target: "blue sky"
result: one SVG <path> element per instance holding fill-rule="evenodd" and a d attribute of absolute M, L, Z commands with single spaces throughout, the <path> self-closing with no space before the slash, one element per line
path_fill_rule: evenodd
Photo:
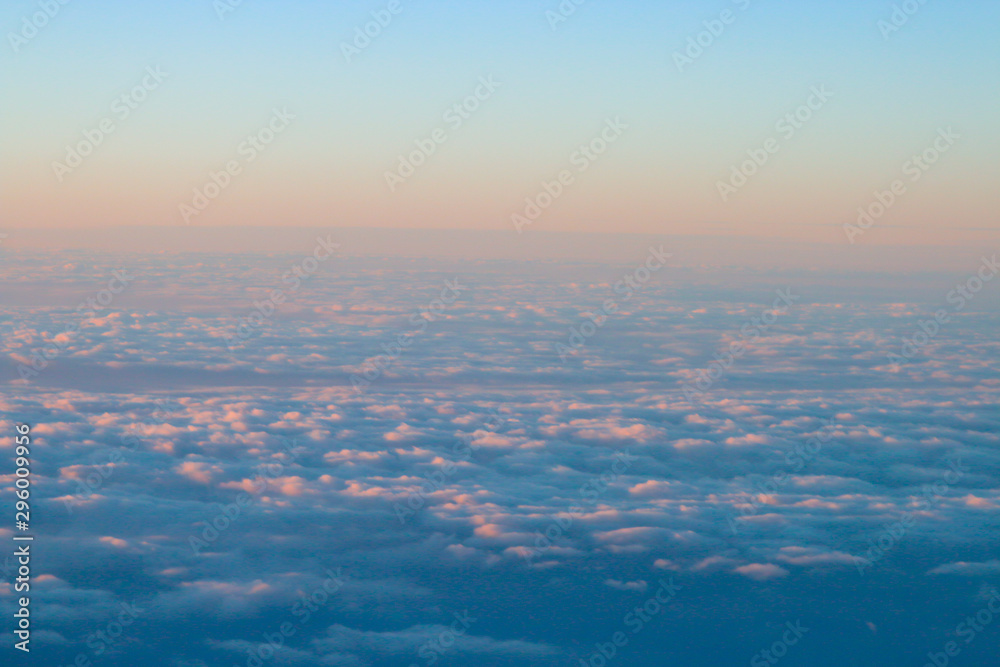
<path fill-rule="evenodd" d="M 622 117 L 631 129 L 544 221 L 547 230 L 692 233 L 708 222 L 726 222 L 731 233 L 842 242 L 843 235 L 816 226 L 837 226 L 895 177 L 906 158 L 925 149 L 940 127 L 955 127 L 965 139 L 884 222 L 916 233 L 884 235 L 886 241 L 940 242 L 980 226 L 995 231 L 994 156 L 999 148 L 997 88 L 989 84 L 1000 63 L 1000 48 L 991 34 L 1000 10 L 992 3 L 925 3 L 899 30 L 884 37 L 877 22 L 892 18 L 893 3 L 586 2 L 554 30 L 545 12 L 558 11 L 558 2 L 407 2 L 369 46 L 348 63 L 341 46 L 389 3 L 245 2 L 220 18 L 208 0 L 159 6 L 112 2 L 68 3 L 28 43 L 0 51 L 13 104 L 4 107 L 5 177 L 13 227 L 178 224 L 177 206 L 280 106 L 298 114 L 293 128 L 199 224 L 338 224 L 387 227 L 504 228 L 516 206 L 565 166 L 575 148 L 591 139 L 607 118 Z M 170 76 L 72 177 L 61 183 L 54 178 L 52 163 L 105 115 L 112 100 L 138 83 L 146 66 L 159 66 Z M 419 140 L 441 125 L 441 113 L 473 92 L 480 76 L 492 75 L 502 86 L 399 193 L 387 190 L 384 175 Z M 826 85 L 835 95 L 732 202 L 720 201 L 716 184 L 774 132 L 775 122 L 804 103 L 813 85 Z M 733 19 L 694 62 L 678 72 L 673 55 L 726 10 Z M 7 3 L 0 20 L 11 31 L 38 8 L 32 2 Z"/>

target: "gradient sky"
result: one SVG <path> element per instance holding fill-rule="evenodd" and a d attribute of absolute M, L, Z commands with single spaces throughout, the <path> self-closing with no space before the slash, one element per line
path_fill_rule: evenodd
<path fill-rule="evenodd" d="M 545 15 L 558 1 L 403 1 L 402 10 L 362 54 L 347 63 L 340 46 L 388 2 L 244 2 L 220 20 L 211 0 L 143 4 L 108 0 L 71 1 L 15 53 L 9 34 L 40 7 L 34 2 L 15 0 L 0 9 L 5 38 L 0 54 L 4 95 L 0 174 L 4 229 L 122 225 L 185 225 L 178 208 L 237 152 L 239 142 L 266 125 L 274 108 L 286 108 L 298 117 L 192 225 L 302 225 L 512 230 L 511 215 L 570 163 L 571 153 L 597 135 L 608 118 L 620 117 L 630 128 L 531 228 L 548 231 L 743 234 L 845 244 L 842 226 L 902 174 L 903 162 L 932 145 L 939 128 L 952 127 L 962 138 L 865 236 L 864 243 L 936 243 L 997 237 L 997 177 L 1000 47 L 996 37 L 1000 8 L 995 2 L 928 3 L 886 39 L 876 24 L 892 16 L 892 2 L 749 2 L 694 2 L 590 1 L 553 30 Z M 776 132 L 774 123 L 806 101 L 811 87 L 823 84 L 835 95 L 726 203 L 720 199 L 716 183 Z M 169 77 L 74 171 L 59 183 L 51 165 L 111 113 L 112 102 L 140 82 L 147 67 L 160 67 Z M 383 174 L 435 128 L 448 128 L 448 141 L 393 193 Z M 683 73 L 674 64 L 673 53 L 728 8 L 736 19 Z M 474 91 L 480 77 L 492 75 L 502 85 L 461 128 L 449 129 L 441 114 Z"/>
<path fill-rule="evenodd" d="M 998 232 L 1000 8 L 995 1 L 843 0 L 664 2 L 630 0 L 414 0 L 359 2 L 291 0 L 9 0 L 0 11 L 0 303 L 0 457 L 14 462 L 14 425 L 31 423 L 33 665 L 91 667 L 510 667 L 758 666 L 792 622 L 811 629 L 779 667 L 936 666 L 970 614 L 992 614 L 951 665 L 996 665 L 1000 588 L 1000 377 Z M 430 136 L 447 137 L 406 181 L 390 187 L 384 175 Z M 13 553 L 0 551 L 0 618 L 21 606 Z M 499 87 L 457 128 L 444 113 L 489 80 Z M 303 620 L 294 609 L 342 567 L 348 581 Z M 341 50 L 376 12 L 393 20 L 353 59 Z M 767 161 L 724 199 L 717 186 L 753 154 Z M 519 234 L 511 219 L 542 193 L 554 202 Z M 916 181 L 906 161 L 936 144 L 946 153 Z M 896 1 L 920 8 L 890 35 L 879 30 Z M 860 208 L 887 207 L 867 231 L 845 234 Z M 90 135 L 98 146 L 57 176 L 54 166 Z M 0 506 L 11 507 L 18 476 L 0 469 Z M 272 658 L 253 660 L 284 624 L 295 623 Z M 602 135 L 613 143 L 591 163 L 576 151 Z M 673 55 L 701 36 L 704 51 L 682 69 Z M 800 108 L 812 117 L 790 134 L 778 122 Z M 624 628 L 631 633 L 613 663 L 603 647 Z M 9 625 L 1 625 L 0 665 L 16 650 Z M 201 214 L 186 220 L 181 208 L 215 188 Z M 91 640 L 119 625 L 121 639 L 106 651 Z M 629 614 L 654 604 L 656 617 L 635 630 Z M 143 609 L 135 624 L 114 621 L 124 603 Z M 275 141 L 248 154 L 247 136 L 267 131 Z M 452 619 L 468 612 L 476 623 L 458 638 Z M 0 542 L 24 529 L 10 511 Z M 135 88 L 146 98 L 129 111 L 120 98 Z M 550 17 L 575 1 L 583 4 L 556 26 Z M 680 596 L 660 598 L 665 579 L 681 585 Z"/>

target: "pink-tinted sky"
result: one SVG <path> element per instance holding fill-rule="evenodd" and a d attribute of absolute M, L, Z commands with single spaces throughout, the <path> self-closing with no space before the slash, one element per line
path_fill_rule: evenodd
<path fill-rule="evenodd" d="M 404 3 L 369 44 L 356 36 L 385 3 L 330 7 L 315 2 L 247 3 L 218 15 L 210 2 L 158 7 L 105 0 L 64 6 L 36 32 L 26 27 L 39 8 L 30 2 L 8 3 L 0 16 L 11 32 L 0 56 L 9 103 L 2 109 L 4 230 L 117 226 L 287 226 L 515 230 L 517 214 L 533 220 L 522 231 L 742 235 L 847 245 L 993 243 L 999 230 L 996 155 L 1000 149 L 998 89 L 987 82 L 1000 62 L 1000 50 L 989 27 L 999 18 L 994 3 L 925 4 L 896 29 L 887 29 L 892 3 L 824 2 L 788 6 L 742 0 L 718 3 L 587 3 L 563 21 L 551 18 L 555 2 Z M 846 229 L 862 207 L 876 212 L 895 183 L 898 195 L 861 235 Z M 398 160 L 424 147 L 412 172 Z M 926 170 L 912 160 L 926 153 Z"/>

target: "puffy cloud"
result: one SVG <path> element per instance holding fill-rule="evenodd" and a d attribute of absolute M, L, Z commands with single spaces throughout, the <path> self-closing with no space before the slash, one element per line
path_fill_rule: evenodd
<path fill-rule="evenodd" d="M 995 578 L 996 419 L 998 357 L 990 317 L 968 312 L 944 342 L 894 373 L 885 372 L 885 355 L 899 344 L 894 328 L 925 311 L 913 304 L 893 309 L 873 299 L 837 307 L 842 298 L 799 305 L 701 396 L 686 395 L 682 386 L 732 339 L 771 289 L 769 277 L 745 276 L 722 289 L 715 274 L 698 272 L 639 294 L 565 365 L 553 348 L 603 291 L 605 267 L 591 267 L 595 280 L 565 279 L 580 267 L 471 266 L 477 295 L 429 325 L 375 382 L 359 391 L 350 384 L 352 370 L 411 327 L 408 317 L 440 292 L 439 273 L 417 264 L 395 267 L 373 283 L 371 265 L 359 260 L 336 278 L 305 287 L 254 336 L 230 351 L 224 339 L 250 310 L 245 287 L 267 275 L 257 263 L 226 257 L 211 266 L 149 258 L 141 267 L 151 278 L 139 304 L 90 323 L 68 341 L 62 331 L 74 316 L 58 303 L 1 306 L 20 323 L 14 335 L 1 339 L 0 371 L 17 378 L 12 358 L 29 359 L 36 346 L 60 336 L 66 350 L 32 383 L 13 382 L 3 394 L 0 452 L 11 453 L 14 419 L 34 424 L 33 501 L 41 517 L 35 536 L 47 554 L 36 576 L 38 618 L 65 651 L 52 664 L 69 664 L 91 634 L 114 619 L 122 603 L 136 603 L 146 615 L 107 663 L 174 667 L 236 661 L 284 621 L 298 624 L 280 664 L 408 665 L 467 608 L 482 619 L 445 655 L 457 665 L 568 664 L 617 630 L 626 614 L 673 576 L 683 587 L 657 632 L 665 647 L 699 636 L 695 618 L 739 624 L 739 636 L 765 647 L 775 638 L 746 620 L 764 614 L 777 623 L 790 608 L 815 609 L 815 581 L 844 616 L 867 618 L 873 585 L 893 610 L 911 608 L 893 586 L 902 577 L 943 612 L 967 613 L 969 598 L 960 578 Z M 915 522 L 861 578 L 854 565 L 894 522 L 913 516 Z M 300 612 L 332 568 L 343 566 L 352 577 L 302 624 Z M 714 638 L 727 660 L 747 657 L 737 638 Z M 0 588 L 0 608 L 7 615 L 15 594 L 8 582 Z M 938 623 L 910 609 L 914 633 Z M 0 475 L 0 495 L 11 502 L 15 477 Z M 45 275 L 16 259 L 9 275 Z M 149 644 L 164 649 L 147 658 L 138 647 Z M 679 658 L 660 652 L 647 665 Z"/>
<path fill-rule="evenodd" d="M 645 592 L 649 586 L 645 580 L 632 581 L 623 581 L 615 579 L 609 579 L 605 581 L 605 585 L 617 590 L 624 591 L 632 591 Z"/>
<path fill-rule="evenodd" d="M 941 565 L 930 570 L 927 574 L 938 575 L 953 575 L 973 577 L 977 577 L 994 575 L 1000 575 L 1000 560 L 992 560 L 983 562 L 957 562 Z"/>
<path fill-rule="evenodd" d="M 757 581 L 766 581 L 787 576 L 789 573 L 785 569 L 773 564 L 766 564 L 754 563 L 735 568 L 734 572 Z"/>

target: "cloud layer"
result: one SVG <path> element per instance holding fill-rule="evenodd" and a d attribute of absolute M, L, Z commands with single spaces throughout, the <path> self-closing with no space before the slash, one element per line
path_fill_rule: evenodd
<path fill-rule="evenodd" d="M 298 258 L 273 258 L 255 271 L 250 260 L 198 257 L 132 258 L 137 281 L 120 301 L 85 318 L 74 307 L 119 267 L 108 258 L 62 257 L 63 280 L 11 272 L 16 293 L 41 295 L 34 305 L 4 301 L 6 377 L 0 433 L 11 434 L 16 421 L 32 423 L 37 547 L 33 596 L 38 654 L 61 666 L 83 653 L 93 664 L 171 666 L 246 664 L 286 623 L 294 631 L 266 661 L 276 665 L 572 664 L 619 631 L 628 634 L 622 664 L 707 665 L 746 660 L 780 638 L 784 623 L 801 619 L 811 629 L 788 664 L 833 665 L 830 647 L 847 642 L 902 664 L 935 649 L 1000 579 L 996 558 L 998 443 L 995 314 L 963 313 L 908 364 L 894 370 L 885 358 L 935 302 L 858 302 L 817 292 L 815 276 L 789 276 L 780 285 L 752 275 L 738 288 L 712 284 L 708 275 L 665 273 L 626 300 L 614 289 L 621 267 L 555 265 L 539 270 L 501 264 L 368 266 L 358 259 L 327 267 L 304 283 L 238 347 L 225 340 Z M 556 352 L 608 297 L 623 305 L 564 362 Z M 789 286 L 801 298 L 755 338 L 740 332 Z M 37 376 L 19 381 L 16 371 L 76 320 L 80 325 Z M 98 638 L 126 604 L 142 610 L 114 642 Z M 446 280 L 469 286 L 453 304 L 436 305 Z M 728 365 L 716 359 L 742 339 L 748 351 Z M 382 370 L 358 390 L 349 378 L 373 366 Z M 9 583 L 0 588 L 4 616 L 16 603 Z M 0 476 L 5 502 L 13 499 L 13 475 Z M 681 587 L 667 604 L 655 596 L 667 584 Z M 710 370 L 715 376 L 707 388 L 685 392 Z"/>

